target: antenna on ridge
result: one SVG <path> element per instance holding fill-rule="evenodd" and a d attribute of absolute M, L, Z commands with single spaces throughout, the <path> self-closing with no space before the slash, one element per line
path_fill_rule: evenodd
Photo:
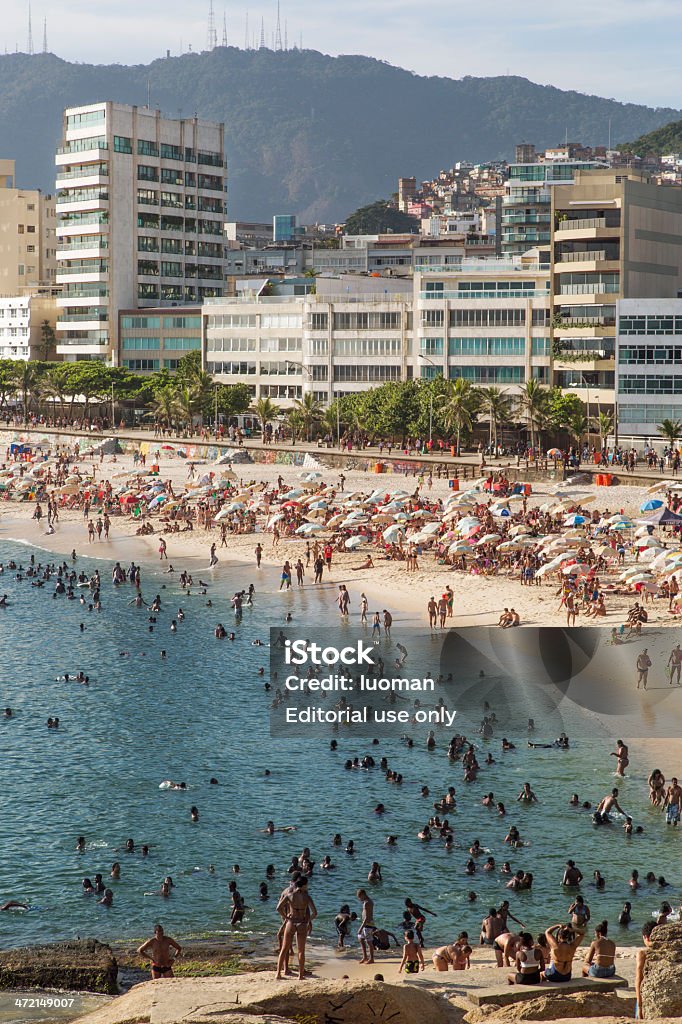
<path fill-rule="evenodd" d="M 288 50 L 288 26 L 287 21 L 285 18 L 284 33 L 284 47 L 285 51 Z"/>
<path fill-rule="evenodd" d="M 47 20 L 44 16 L 43 36 L 43 40 L 42 51 L 44 54 L 48 53 L 47 30 Z"/>
<path fill-rule="evenodd" d="M 224 47 L 228 47 L 228 40 L 227 31 L 226 16 L 225 12 L 224 10 L 223 17 L 222 45 Z"/>
<path fill-rule="evenodd" d="M 261 49 L 266 48 L 265 36 L 264 23 L 264 19 L 262 16 L 261 20 L 261 24 L 260 43 L 259 48 Z"/>
<path fill-rule="evenodd" d="M 209 0 L 208 28 L 207 39 L 207 48 L 209 51 L 214 49 L 217 45 L 217 32 L 215 24 L 215 18 L 213 0 Z"/>
<path fill-rule="evenodd" d="M 247 50 L 249 49 L 249 14 L 247 10 L 246 14 L 245 27 L 245 38 L 244 49 Z"/>
<path fill-rule="evenodd" d="M 283 50 L 280 15 L 280 0 L 277 0 L 277 12 L 276 27 L 274 45 L 275 50 Z"/>
<path fill-rule="evenodd" d="M 34 52 L 33 36 L 32 31 L 32 27 L 31 4 L 29 0 L 28 11 L 28 28 L 27 51 L 31 56 Z"/>

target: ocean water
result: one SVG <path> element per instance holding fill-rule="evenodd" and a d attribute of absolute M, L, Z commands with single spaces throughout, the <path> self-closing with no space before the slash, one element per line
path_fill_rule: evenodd
<path fill-rule="evenodd" d="M 315 939 L 335 943 L 333 916 L 344 901 L 359 909 L 355 894 L 375 860 L 381 864 L 384 882 L 373 887 L 378 922 L 398 934 L 405 896 L 437 912 L 425 929 L 428 944 L 450 940 L 465 927 L 477 941 L 479 923 L 489 907 L 509 895 L 513 913 L 534 931 L 563 919 L 572 897 L 559 885 L 566 858 L 573 857 L 586 875 L 583 890 L 595 920 L 610 918 L 618 943 L 637 943 L 639 928 L 665 897 L 676 907 L 680 897 L 680 838 L 648 804 L 646 778 L 652 765 L 634 762 L 620 785 L 623 802 L 646 833 L 627 839 L 619 827 L 594 829 L 587 811 L 567 807 L 572 791 L 595 803 L 614 785 L 613 737 L 602 735 L 576 709 L 562 718 L 573 739 L 570 751 L 526 749 L 526 732 L 509 730 L 519 749 L 502 757 L 497 739 L 489 744 L 497 763 L 483 769 L 476 784 L 463 784 L 461 766 L 448 763 L 445 746 L 453 730 L 473 735 L 483 706 L 473 701 L 452 730 L 439 730 L 437 751 L 426 750 L 423 729 L 411 750 L 397 737 L 372 740 L 339 734 L 339 751 L 330 751 L 328 737 L 271 737 L 268 696 L 257 668 L 267 666 L 268 650 L 252 646 L 291 611 L 301 630 L 336 625 L 335 587 L 279 595 L 274 573 L 221 563 L 211 582 L 211 610 L 202 596 L 187 596 L 154 564 L 143 567 L 143 596 L 162 595 L 163 610 L 150 634 L 147 611 L 131 606 L 135 588 L 111 586 L 111 562 L 78 558 L 76 569 L 101 570 L 103 613 L 90 613 L 76 601 L 51 598 L 52 583 L 39 590 L 7 570 L 0 577 L 0 593 L 8 593 L 12 605 L 0 613 L 0 706 L 15 709 L 11 720 L 0 719 L 0 781 L 1 787 L 0 900 L 26 900 L 30 911 L 0 913 L 0 947 L 75 937 L 143 939 L 159 919 L 174 936 L 219 935 L 255 940 L 274 935 L 279 922 L 274 910 L 291 857 L 309 845 L 317 865 L 328 852 L 337 866 L 332 872 L 316 871 L 310 888 L 320 914 Z M 464 874 L 469 845 L 476 837 L 497 860 L 535 873 L 533 891 L 516 895 L 506 892 L 500 872 Z M 457 787 L 458 811 L 447 816 L 455 830 L 455 849 L 447 852 L 439 840 L 423 845 L 416 835 L 449 785 Z M 370 752 L 404 774 L 403 786 L 389 785 L 379 771 L 345 771 L 345 759 Z M 114 906 L 106 909 L 81 893 L 81 879 L 98 871 L 114 891 Z M 0 539 L 0 562 L 59 561 L 43 551 Z M 235 627 L 229 597 L 253 580 L 257 589 L 255 604 Z M 627 884 L 631 869 L 665 875 L 674 884 L 665 891 L 646 885 L 633 896 Z M 228 884 L 235 877 L 250 910 L 240 928 L 231 929 Z M 552 739 L 556 725 L 518 695 L 519 715 L 535 714 L 537 737 Z M 502 841 L 510 824 L 517 824 L 528 845 L 513 853 Z M 261 902 L 257 890 L 270 862 L 277 868 L 268 901 Z M 540 803 L 526 808 L 515 801 L 525 780 L 531 781 Z M 505 819 L 479 804 L 489 790 L 508 807 Z M 634 904 L 630 931 L 616 927 L 617 915 L 626 899 Z M 234 643 L 214 640 L 213 629 L 219 620 L 238 634 Z M 298 827 L 295 833 L 262 834 L 267 819 Z M 354 857 L 330 844 L 335 832 L 355 841 Z M 147 858 L 121 850 L 128 837 L 151 848 Z M 90 675 L 90 687 L 56 678 L 80 670 Z M 598 893 L 588 882 L 596 868 L 607 877 L 606 891 Z M 165 779 L 188 782 L 186 793 L 158 789 Z M 156 894 L 166 874 L 176 885 L 169 901 Z M 168 628 L 180 604 L 187 614 L 175 635 Z M 387 659 L 402 628 L 397 617 L 391 641 L 381 641 Z M 111 882 L 108 870 L 119 860 L 122 879 Z M 60 730 L 46 729 L 48 716 L 60 716 Z M 79 835 L 87 837 L 85 853 L 74 850 Z M 388 833 L 399 836 L 396 848 L 385 845 Z M 199 808 L 200 821 L 190 821 L 190 806 Z M 386 805 L 385 816 L 372 813 L 379 801 Z M 421 785 L 429 785 L 432 797 L 422 798 Z"/>

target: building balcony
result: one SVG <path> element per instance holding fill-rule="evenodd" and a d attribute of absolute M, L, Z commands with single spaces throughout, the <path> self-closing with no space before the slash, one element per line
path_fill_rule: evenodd
<path fill-rule="evenodd" d="M 621 230 L 620 226 L 605 218 L 587 218 L 581 219 L 560 221 L 557 225 L 555 230 L 557 239 L 562 241 L 581 240 L 616 239 L 620 237 Z"/>
<path fill-rule="evenodd" d="M 87 164 L 106 162 L 109 158 L 109 150 L 105 143 L 100 143 L 97 147 L 90 149 L 77 150 L 69 148 L 69 146 L 63 147 L 58 149 L 55 157 L 55 163 L 57 167 L 68 165 L 69 166 L 82 163 Z"/>
<path fill-rule="evenodd" d="M 597 338 L 610 337 L 614 336 L 616 323 L 615 318 L 597 316 L 580 318 L 564 317 L 555 321 L 553 325 L 554 332 L 562 336 L 573 337 L 584 336 L 586 331 L 592 336 Z"/>

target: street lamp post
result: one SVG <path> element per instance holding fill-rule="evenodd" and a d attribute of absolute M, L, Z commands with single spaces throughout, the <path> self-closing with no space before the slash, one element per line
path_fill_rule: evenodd
<path fill-rule="evenodd" d="M 114 388 L 114 384 L 112 381 L 111 386 L 111 406 L 112 426 L 112 430 L 115 430 L 115 409 Z"/>
<path fill-rule="evenodd" d="M 218 388 L 219 386 L 217 381 L 214 386 L 214 431 L 217 439 L 218 435 Z"/>

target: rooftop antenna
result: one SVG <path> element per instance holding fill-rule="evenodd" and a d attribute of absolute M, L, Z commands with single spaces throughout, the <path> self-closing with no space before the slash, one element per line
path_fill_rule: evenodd
<path fill-rule="evenodd" d="M 227 27 L 226 20 L 226 14 L 224 9 L 223 18 L 222 45 L 223 47 L 227 47 L 228 45 Z"/>
<path fill-rule="evenodd" d="M 42 51 L 45 55 L 48 53 L 47 30 L 47 20 L 44 16 L 43 37 L 43 41 Z"/>
<path fill-rule="evenodd" d="M 29 0 L 28 11 L 28 31 L 27 50 L 28 54 L 33 55 L 34 51 L 32 27 L 31 5 Z"/>
<path fill-rule="evenodd" d="M 611 148 L 611 118 L 609 118 L 608 123 L 608 149 L 610 152 Z"/>
<path fill-rule="evenodd" d="M 264 23 L 264 19 L 262 16 L 261 20 L 261 24 L 260 43 L 259 48 L 262 49 L 266 48 L 265 36 Z"/>
<path fill-rule="evenodd" d="M 288 24 L 286 19 L 285 18 L 284 33 L 284 47 L 285 51 L 288 50 Z"/>
<path fill-rule="evenodd" d="M 149 77 L 147 80 L 147 109 L 151 109 L 151 81 Z"/>
<path fill-rule="evenodd" d="M 207 39 L 207 48 L 209 51 L 214 49 L 217 45 L 217 32 L 215 24 L 215 18 L 213 0 L 209 0 L 208 28 Z"/>
<path fill-rule="evenodd" d="M 246 14 L 245 27 L 245 38 L 244 49 L 247 50 L 249 49 L 249 14 L 247 10 Z"/>
<path fill-rule="evenodd" d="M 275 35 L 274 46 L 275 50 L 283 50 L 280 15 L 280 0 L 277 0 L 277 14 Z"/>

